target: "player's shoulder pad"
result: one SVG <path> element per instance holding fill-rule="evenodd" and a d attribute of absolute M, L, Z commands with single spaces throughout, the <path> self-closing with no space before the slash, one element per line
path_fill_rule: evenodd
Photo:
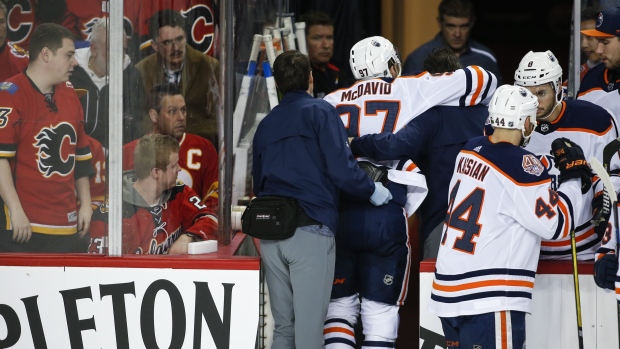
<path fill-rule="evenodd" d="M 532 153 L 520 147 L 505 142 L 499 143 L 491 143 L 487 137 L 477 137 L 468 142 L 463 148 L 463 152 L 471 154 L 475 156 L 493 168 L 499 175 L 503 176 L 518 185 L 529 185 L 540 182 L 550 180 L 548 173 L 540 160 Z"/>
<path fill-rule="evenodd" d="M 0 92 L 7 92 L 13 96 L 18 89 L 18 87 L 15 83 L 6 81 L 0 83 Z"/>
<path fill-rule="evenodd" d="M 611 127 L 612 127 L 612 115 L 606 110 L 600 106 L 585 100 L 568 100 L 564 102 L 566 106 L 561 122 L 560 128 L 577 128 L 596 133 L 601 135 Z"/>

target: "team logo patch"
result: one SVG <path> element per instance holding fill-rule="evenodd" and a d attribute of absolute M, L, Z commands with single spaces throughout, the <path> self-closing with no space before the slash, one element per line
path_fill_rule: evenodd
<path fill-rule="evenodd" d="M 55 126 L 52 126 L 41 129 L 35 137 L 36 142 L 33 145 L 39 149 L 37 156 L 37 162 L 39 171 L 47 178 L 51 177 L 55 173 L 63 177 L 72 173 L 75 165 L 75 157 L 74 150 L 66 151 L 66 155 L 63 155 L 63 145 L 66 140 L 73 150 L 77 142 L 77 137 L 76 132 L 72 125 L 65 122 L 63 122 Z"/>
<path fill-rule="evenodd" d="M 18 86 L 10 82 L 3 82 L 1 83 L 0 84 L 0 92 L 5 91 L 9 92 L 12 96 L 18 89 Z"/>
<path fill-rule="evenodd" d="M 28 57 L 28 51 L 27 51 L 21 47 L 16 44 L 12 43 L 8 43 L 8 44 L 11 49 L 10 53 L 11 52 L 14 55 L 18 57 Z"/>
<path fill-rule="evenodd" d="M 527 154 L 523 156 L 522 166 L 525 172 L 536 176 L 539 176 L 543 173 L 544 167 L 540 161 L 537 157 L 531 154 Z"/>
<path fill-rule="evenodd" d="M 384 284 L 389 286 L 390 285 L 393 283 L 393 276 L 391 275 L 385 275 L 383 280 Z"/>
<path fill-rule="evenodd" d="M 596 28 L 599 28 L 603 23 L 603 13 L 601 13 L 603 12 L 599 13 L 597 20 Z"/>

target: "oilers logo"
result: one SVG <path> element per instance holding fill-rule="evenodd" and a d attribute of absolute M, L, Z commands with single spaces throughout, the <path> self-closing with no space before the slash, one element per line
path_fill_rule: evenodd
<path fill-rule="evenodd" d="M 189 38 L 191 46 L 204 53 L 212 55 L 214 50 L 215 25 L 213 12 L 209 7 L 203 4 L 193 6 L 186 11 L 181 11 L 181 13 L 186 19 L 187 26 L 186 30 Z"/>
<path fill-rule="evenodd" d="M 73 126 L 65 121 L 55 126 L 52 126 L 41 129 L 39 133 L 35 136 L 35 141 L 34 146 L 38 148 L 37 159 L 38 168 L 45 178 L 48 178 L 55 174 L 65 177 L 73 173 L 75 162 L 75 156 L 74 151 L 67 152 L 66 156 L 63 155 L 63 145 L 66 141 L 74 150 L 77 143 L 77 134 Z"/>

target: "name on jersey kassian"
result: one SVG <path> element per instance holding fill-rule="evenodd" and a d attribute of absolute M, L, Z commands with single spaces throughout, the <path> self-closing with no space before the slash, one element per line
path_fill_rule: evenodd
<path fill-rule="evenodd" d="M 357 90 L 348 90 L 342 93 L 341 101 L 349 101 L 354 100 L 365 95 L 390 95 L 391 93 L 392 85 L 381 80 L 376 81 L 371 81 L 357 85 Z"/>
<path fill-rule="evenodd" d="M 483 182 L 489 170 L 489 166 L 483 163 L 470 158 L 463 157 L 459 161 L 457 169 L 457 173 L 460 173 L 471 177 L 475 179 Z"/>

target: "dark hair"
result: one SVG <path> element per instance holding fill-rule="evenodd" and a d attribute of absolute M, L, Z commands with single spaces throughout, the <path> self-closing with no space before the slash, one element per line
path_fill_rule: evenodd
<path fill-rule="evenodd" d="M 309 58 L 296 50 L 290 50 L 284 52 L 277 57 L 274 63 L 273 69 L 273 73 L 276 84 L 282 95 L 294 90 L 308 90 L 309 86 L 309 78 L 311 70 Z"/>
<path fill-rule="evenodd" d="M 148 102 L 148 106 L 152 109 L 159 111 L 161 107 L 161 102 L 164 96 L 169 96 L 182 95 L 182 92 L 178 85 L 174 83 L 161 83 L 163 84 L 156 85 L 151 89 Z"/>
<path fill-rule="evenodd" d="M 29 46 L 29 57 L 30 62 L 36 61 L 42 50 L 46 47 L 55 54 L 58 49 L 62 47 L 64 39 L 69 39 L 73 41 L 75 40 L 73 33 L 66 28 L 60 25 L 52 23 L 44 23 L 37 26 L 32 35 Z"/>
<path fill-rule="evenodd" d="M 593 6 L 590 6 L 583 8 L 581 12 L 581 22 L 589 20 L 593 20 L 596 21 L 598 20 L 598 16 L 600 12 L 598 8 Z"/>
<path fill-rule="evenodd" d="M 307 36 L 311 26 L 317 25 L 330 26 L 334 27 L 334 22 L 332 18 L 327 14 L 323 12 L 315 10 L 310 11 L 306 12 L 297 20 L 305 23 L 305 32 Z"/>
<path fill-rule="evenodd" d="M 152 169 L 157 168 L 161 169 L 165 171 L 170 163 L 170 154 L 174 152 L 179 152 L 179 142 L 174 138 L 168 135 L 156 134 L 149 134 L 142 137 L 138 142 L 134 151 L 134 171 L 138 179 L 143 179 L 149 176 Z"/>
<path fill-rule="evenodd" d="M 469 18 L 473 21 L 475 18 L 475 14 L 474 10 L 473 5 L 470 0 L 442 0 L 438 7 L 439 17 L 439 21 L 442 22 L 444 21 L 444 16 L 448 16 L 462 18 Z"/>
<path fill-rule="evenodd" d="M 185 20 L 183 16 L 178 12 L 170 9 L 165 9 L 167 10 L 162 10 L 156 13 L 148 20 L 149 26 L 149 34 L 153 40 L 159 37 L 159 29 L 166 26 L 175 27 L 180 27 L 184 32 L 186 31 L 185 24 Z"/>
<path fill-rule="evenodd" d="M 439 47 L 432 50 L 425 59 L 423 63 L 423 70 L 427 71 L 432 74 L 450 72 L 463 68 L 458 58 L 454 52 L 450 49 L 446 47 Z"/>

